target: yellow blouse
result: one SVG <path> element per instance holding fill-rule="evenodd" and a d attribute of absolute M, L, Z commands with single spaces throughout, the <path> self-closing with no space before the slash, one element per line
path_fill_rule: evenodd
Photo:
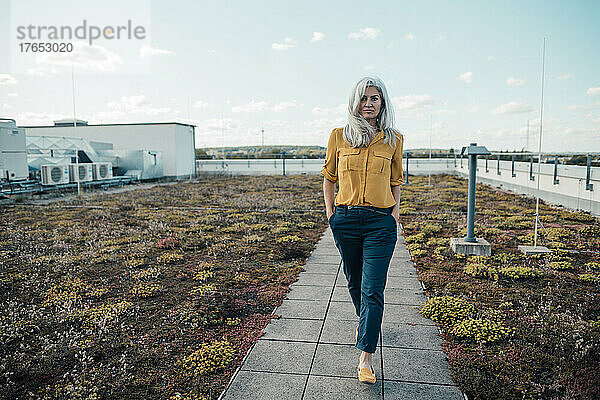
<path fill-rule="evenodd" d="M 327 147 L 325 163 L 321 171 L 322 176 L 333 182 L 338 182 L 339 189 L 335 199 L 335 205 L 361 205 L 385 208 L 394 206 L 396 202 L 391 191 L 391 186 L 402 184 L 404 179 L 402 166 L 403 134 L 397 133 L 396 149 L 389 144 L 383 142 L 385 132 L 381 130 L 367 147 L 353 148 L 343 139 L 343 128 L 335 128 L 330 135 Z"/>

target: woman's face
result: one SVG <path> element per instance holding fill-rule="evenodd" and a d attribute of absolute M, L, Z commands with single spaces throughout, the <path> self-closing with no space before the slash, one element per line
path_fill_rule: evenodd
<path fill-rule="evenodd" d="M 376 87 L 366 87 L 365 93 L 361 99 L 358 112 L 361 116 L 367 120 L 371 120 L 377 118 L 381 109 L 381 103 L 382 99 Z"/>

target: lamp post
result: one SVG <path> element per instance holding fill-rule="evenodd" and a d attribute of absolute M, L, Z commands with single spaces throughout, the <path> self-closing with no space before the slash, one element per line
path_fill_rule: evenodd
<path fill-rule="evenodd" d="M 477 155 L 487 155 L 492 154 L 483 146 L 479 146 L 475 143 L 471 143 L 469 147 L 463 147 L 461 153 L 469 156 L 469 170 L 468 193 L 468 203 L 467 226 L 467 235 L 464 241 L 471 242 L 476 242 L 474 234 L 475 195 L 476 179 Z"/>
<path fill-rule="evenodd" d="M 455 253 L 460 253 L 468 255 L 482 255 L 487 256 L 491 255 L 491 245 L 483 238 L 476 238 L 474 234 L 475 197 L 476 185 L 476 177 L 477 155 L 487 155 L 492 154 L 483 146 L 479 146 L 475 143 L 469 143 L 471 145 L 462 147 L 461 154 L 469 156 L 468 165 L 469 170 L 468 193 L 467 228 L 467 236 L 462 238 L 450 238 L 450 246 Z"/>

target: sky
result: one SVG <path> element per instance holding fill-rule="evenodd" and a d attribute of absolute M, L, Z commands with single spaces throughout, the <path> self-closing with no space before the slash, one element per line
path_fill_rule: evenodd
<path fill-rule="evenodd" d="M 366 1 L 174 1 L 0 0 L 0 117 L 15 119 L 20 126 L 49 125 L 56 119 L 77 117 L 91 123 L 178 122 L 196 124 L 196 147 L 251 145 L 325 145 L 332 130 L 346 124 L 348 99 L 352 86 L 364 76 L 377 76 L 385 82 L 396 115 L 395 127 L 405 136 L 404 148 L 460 148 L 474 142 L 493 151 L 538 150 L 541 123 L 543 152 L 600 152 L 600 1 Z M 83 21 L 100 29 L 130 24 L 144 28 L 143 38 L 81 38 L 19 37 L 18 27 L 81 26 Z M 72 52 L 23 52 L 24 42 L 71 43 Z M 543 40 L 546 38 L 543 113 L 540 121 Z"/>

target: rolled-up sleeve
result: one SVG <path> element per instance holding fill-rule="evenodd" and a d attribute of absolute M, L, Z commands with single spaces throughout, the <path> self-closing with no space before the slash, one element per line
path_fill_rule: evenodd
<path fill-rule="evenodd" d="M 392 159 L 391 167 L 390 184 L 392 186 L 401 185 L 404 181 L 404 174 L 402 164 L 403 144 L 404 136 L 400 134 L 397 134 L 397 144 Z"/>
<path fill-rule="evenodd" d="M 337 146 L 336 133 L 335 128 L 330 135 L 327 146 L 325 162 L 322 168 L 321 173 L 325 178 L 334 183 L 338 181 L 337 168 Z"/>

